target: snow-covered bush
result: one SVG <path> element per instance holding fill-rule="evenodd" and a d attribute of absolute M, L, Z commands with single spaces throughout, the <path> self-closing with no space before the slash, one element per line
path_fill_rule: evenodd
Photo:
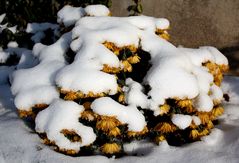
<path fill-rule="evenodd" d="M 176 47 L 166 40 L 170 39 L 167 31 L 170 22 L 166 19 L 145 16 L 119 17 L 111 17 L 109 9 L 102 5 L 92 5 L 85 8 L 66 6 L 58 12 L 58 19 L 61 29 L 59 34 L 60 38 L 54 43 L 50 45 L 44 45 L 40 43 L 36 43 L 31 51 L 33 56 L 38 59 L 38 64 L 30 68 L 20 68 L 13 73 L 11 90 L 15 97 L 14 101 L 19 113 L 20 117 L 32 117 L 35 122 L 35 129 L 45 143 L 54 146 L 56 150 L 70 155 L 101 152 L 106 155 L 118 154 L 123 152 L 123 144 L 134 140 L 145 139 L 152 140 L 158 144 L 165 140 L 171 145 L 180 145 L 198 140 L 202 137 L 209 134 L 217 119 L 224 112 L 221 103 L 223 96 L 220 86 L 224 73 L 228 68 L 228 61 L 215 47 L 202 47 L 195 49 Z M 40 29 L 40 25 L 32 26 L 33 28 Z M 26 57 L 25 61 L 33 60 Z"/>

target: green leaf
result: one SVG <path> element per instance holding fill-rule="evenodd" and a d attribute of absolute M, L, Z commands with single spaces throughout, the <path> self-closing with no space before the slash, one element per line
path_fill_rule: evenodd
<path fill-rule="evenodd" d="M 142 13 L 143 12 L 143 8 L 141 4 L 138 4 L 137 7 L 137 11 L 138 13 Z"/>

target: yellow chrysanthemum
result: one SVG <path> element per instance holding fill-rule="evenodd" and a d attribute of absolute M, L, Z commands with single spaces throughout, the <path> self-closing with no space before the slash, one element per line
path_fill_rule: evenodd
<path fill-rule="evenodd" d="M 205 63 L 203 65 L 208 68 L 209 72 L 213 75 L 214 79 L 214 83 L 218 86 L 220 86 L 223 78 L 223 75 L 221 71 L 220 66 L 215 63 L 209 62 Z"/>
<path fill-rule="evenodd" d="M 89 121 L 94 121 L 96 118 L 96 114 L 91 110 L 84 110 L 81 114 L 81 119 L 83 119 Z"/>
<path fill-rule="evenodd" d="M 170 38 L 170 36 L 167 31 L 169 29 L 156 29 L 155 33 L 162 38 L 166 40 L 169 40 Z"/>
<path fill-rule="evenodd" d="M 167 139 L 162 135 L 158 135 L 160 136 L 156 136 L 154 140 L 156 144 L 158 144 L 163 141 Z"/>
<path fill-rule="evenodd" d="M 137 136 L 142 136 L 148 133 L 148 129 L 146 125 L 143 130 L 139 132 L 129 131 L 127 132 L 127 136 L 130 138 L 139 137 Z"/>
<path fill-rule="evenodd" d="M 205 112 L 198 112 L 196 113 L 197 115 L 200 119 L 202 124 L 205 124 L 209 122 L 210 120 L 210 115 L 209 114 L 211 113 Z"/>
<path fill-rule="evenodd" d="M 121 133 L 121 132 L 119 128 L 117 127 L 114 128 L 108 131 L 110 132 L 106 133 L 108 134 L 108 136 L 116 137 L 122 134 Z"/>
<path fill-rule="evenodd" d="M 131 64 L 135 64 L 139 62 L 140 62 L 140 57 L 137 55 L 133 55 L 135 56 L 129 56 L 131 57 L 127 58 L 127 61 Z"/>
<path fill-rule="evenodd" d="M 118 102 L 123 103 L 125 103 L 125 95 L 124 94 L 120 94 L 118 98 Z"/>
<path fill-rule="evenodd" d="M 170 108 L 170 106 L 166 104 L 163 105 L 159 107 L 160 111 L 160 115 L 167 114 L 169 112 Z"/>
<path fill-rule="evenodd" d="M 200 137 L 200 135 L 198 131 L 199 130 L 194 129 L 190 131 L 190 135 L 189 136 L 190 138 L 195 140 L 196 139 Z"/>
<path fill-rule="evenodd" d="M 82 140 L 80 136 L 73 130 L 64 129 L 59 132 L 61 133 L 66 137 L 72 142 L 82 142 Z"/>
<path fill-rule="evenodd" d="M 121 146 L 116 143 L 108 143 L 104 144 L 104 145 L 100 147 L 101 152 L 105 154 L 115 154 L 120 152 L 121 150 Z"/>
<path fill-rule="evenodd" d="M 28 111 L 20 109 L 18 109 L 18 114 L 20 118 L 23 118 L 33 116 L 34 114 L 32 110 L 33 109 L 28 110 Z"/>
<path fill-rule="evenodd" d="M 98 130 L 103 130 L 101 131 L 107 132 L 111 130 L 120 125 L 121 125 L 120 121 L 118 120 L 114 117 L 104 116 L 100 116 L 99 120 L 97 120 L 96 127 Z"/>
<path fill-rule="evenodd" d="M 214 124 L 211 122 L 213 121 L 209 121 L 206 126 L 209 130 L 210 129 L 214 128 Z"/>
<path fill-rule="evenodd" d="M 200 136 L 201 138 L 201 136 L 205 136 L 209 134 L 209 130 L 207 129 L 202 130 L 204 131 L 199 132 Z"/>
<path fill-rule="evenodd" d="M 116 67 L 110 67 L 109 65 L 105 64 L 103 64 L 103 68 L 102 71 L 107 73 L 111 73 L 115 74 L 120 72 L 120 68 Z"/>
<path fill-rule="evenodd" d="M 219 107 L 213 108 L 212 113 L 212 115 L 216 117 L 221 116 L 224 112 L 224 108 L 220 106 Z"/>
<path fill-rule="evenodd" d="M 177 128 L 174 124 L 165 122 L 161 122 L 159 123 L 154 127 L 154 131 L 157 131 L 163 133 L 171 133 L 177 130 Z"/>
<path fill-rule="evenodd" d="M 127 60 L 123 60 L 125 61 L 122 61 L 123 67 L 123 71 L 126 72 L 132 72 L 132 66 Z"/>

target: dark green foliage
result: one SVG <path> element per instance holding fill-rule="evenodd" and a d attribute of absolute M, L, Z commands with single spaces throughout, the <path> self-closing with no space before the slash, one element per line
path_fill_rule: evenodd
<path fill-rule="evenodd" d="M 141 5 L 141 0 L 131 0 L 135 3 L 132 5 L 128 6 L 127 10 L 130 12 L 133 12 L 129 14 L 129 16 L 133 16 L 137 15 L 142 14 L 143 10 L 142 3 Z"/>
<path fill-rule="evenodd" d="M 30 0 L 0 0 L 0 14 L 5 13 L 7 14 L 7 18 L 6 18 L 5 22 L 8 22 L 10 26 L 16 25 L 17 23 L 19 30 L 23 30 L 29 22 L 56 22 L 57 18 L 56 20 L 57 13 L 63 6 L 68 4 L 76 7 L 81 6 L 83 7 L 90 4 L 103 4 L 110 8 L 111 4 L 111 0 L 36 0 L 38 1 Z"/>

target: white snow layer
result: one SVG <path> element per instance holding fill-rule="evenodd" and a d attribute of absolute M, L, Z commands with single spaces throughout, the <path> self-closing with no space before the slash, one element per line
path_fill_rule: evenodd
<path fill-rule="evenodd" d="M 103 5 L 88 5 L 88 6 L 84 8 L 80 7 L 73 7 L 69 5 L 67 5 L 63 7 L 57 14 L 58 20 L 57 18 L 58 23 L 62 23 L 67 27 L 75 24 L 81 17 L 88 16 L 109 16 L 110 12 L 108 8 Z"/>
<path fill-rule="evenodd" d="M 125 94 L 125 99 L 127 104 L 137 106 L 135 107 L 148 108 L 149 106 L 147 97 L 143 92 L 143 88 L 140 83 L 134 81 L 130 78 L 126 79 L 126 82 L 125 82 L 128 87 L 123 88 L 123 90 Z"/>
<path fill-rule="evenodd" d="M 80 151 L 80 147 L 84 146 L 89 145 L 95 141 L 96 137 L 96 136 L 91 127 L 84 126 L 83 124 L 79 123 L 79 118 L 81 114 L 84 110 L 84 107 L 74 102 L 70 101 L 66 101 L 59 99 L 60 100 L 55 100 L 49 107 L 39 113 L 36 118 L 35 123 L 36 121 L 36 126 L 35 128 L 38 133 L 46 133 L 47 137 L 50 141 L 54 141 L 57 146 L 61 149 Z M 83 140 L 80 142 L 72 142 L 64 136 L 61 132 L 63 129 L 67 129 L 67 130 L 76 132 L 81 138 Z"/>
<path fill-rule="evenodd" d="M 85 7 L 85 11 L 87 15 L 92 16 L 108 16 L 110 13 L 109 9 L 105 6 L 103 5 L 89 5 Z"/>
<path fill-rule="evenodd" d="M 137 131 L 139 132 L 143 130 L 146 125 L 145 117 L 143 115 L 135 106 L 125 106 L 120 104 L 109 97 L 103 97 L 95 100 L 94 101 L 91 105 L 92 110 L 96 113 L 100 115 L 111 116 L 116 116 L 117 119 L 123 124 L 127 124 L 128 126 L 129 131 Z"/>
<path fill-rule="evenodd" d="M 54 86 L 55 88 L 55 76 L 58 71 L 65 65 L 65 60 L 63 55 L 69 46 L 69 39 L 71 33 L 67 33 L 62 36 L 57 42 L 49 46 L 46 46 L 41 44 L 37 44 L 34 46 L 33 53 L 40 61 L 38 65 L 32 68 L 24 69 L 20 69 L 14 72 L 13 75 L 12 87 L 11 88 L 13 94 L 16 95 L 15 99 L 15 103 L 16 107 L 20 109 L 29 110 L 33 106 L 37 104 L 51 104 L 52 100 L 59 97 L 59 93 L 51 87 Z M 53 90 L 53 92 L 49 91 Z"/>
<path fill-rule="evenodd" d="M 188 127 L 189 127 L 192 121 L 192 117 L 189 115 L 178 114 L 174 114 L 172 117 L 172 122 L 178 127 L 183 130 Z"/>

